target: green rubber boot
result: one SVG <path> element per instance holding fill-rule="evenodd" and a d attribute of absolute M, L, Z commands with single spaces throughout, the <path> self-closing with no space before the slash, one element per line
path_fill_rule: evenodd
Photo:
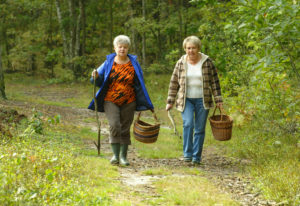
<path fill-rule="evenodd" d="M 120 144 L 118 143 L 112 143 L 111 146 L 113 153 L 114 154 L 110 161 L 111 164 L 116 165 L 114 164 L 119 164 L 120 147 Z"/>
<path fill-rule="evenodd" d="M 127 159 L 127 157 L 128 145 L 126 144 L 121 144 L 120 147 L 120 164 L 123 166 L 128 166 L 130 165 Z"/>

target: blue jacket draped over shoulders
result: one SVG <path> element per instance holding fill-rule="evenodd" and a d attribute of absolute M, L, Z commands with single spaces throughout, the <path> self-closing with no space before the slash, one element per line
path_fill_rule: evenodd
<path fill-rule="evenodd" d="M 154 108 L 147 91 L 144 82 L 143 73 L 141 68 L 137 60 L 137 56 L 128 54 L 128 56 L 133 66 L 135 71 L 134 84 L 134 88 L 136 96 L 136 111 L 142 111 L 151 109 L 155 109 Z M 97 69 L 99 76 L 96 80 L 96 86 L 100 87 L 100 88 L 96 94 L 97 104 L 98 108 L 97 106 L 99 112 L 104 112 L 104 106 L 103 108 L 104 99 L 108 89 L 108 81 L 109 77 L 116 54 L 115 53 L 108 55 L 107 54 L 107 58 L 103 64 L 98 68 Z M 95 107 L 94 98 L 89 105 L 87 109 L 95 110 Z M 94 79 L 92 77 L 91 79 L 91 83 L 94 83 Z"/>

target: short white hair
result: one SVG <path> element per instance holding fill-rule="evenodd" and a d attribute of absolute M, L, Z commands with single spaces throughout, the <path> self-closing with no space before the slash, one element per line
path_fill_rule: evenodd
<path fill-rule="evenodd" d="M 199 51 L 201 48 L 201 43 L 200 39 L 196 36 L 188 36 L 190 37 L 186 37 L 183 42 L 183 49 L 186 49 L 186 45 L 187 43 L 191 43 L 198 47 Z"/>
<path fill-rule="evenodd" d="M 128 36 L 124 35 L 117 35 L 119 36 L 115 37 L 113 43 L 114 47 L 116 47 L 120 44 L 125 44 L 129 46 L 130 48 L 131 41 L 130 43 L 130 38 Z"/>

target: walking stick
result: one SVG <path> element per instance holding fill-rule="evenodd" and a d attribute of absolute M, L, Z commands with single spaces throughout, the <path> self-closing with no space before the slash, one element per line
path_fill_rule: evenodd
<path fill-rule="evenodd" d="M 100 156 L 100 145 L 101 147 L 100 141 L 101 127 L 101 123 L 99 119 L 98 112 L 98 106 L 96 98 L 96 79 L 94 76 L 94 91 L 93 89 L 94 97 L 95 111 L 96 117 L 98 128 L 98 142 L 97 144 L 94 140 L 94 143 L 97 148 L 98 152 L 98 156 Z"/>
<path fill-rule="evenodd" d="M 176 128 L 176 125 L 174 120 L 171 114 L 170 110 L 168 110 L 168 116 L 173 126 L 175 135 L 179 137 L 181 140 L 181 137 L 178 132 Z"/>

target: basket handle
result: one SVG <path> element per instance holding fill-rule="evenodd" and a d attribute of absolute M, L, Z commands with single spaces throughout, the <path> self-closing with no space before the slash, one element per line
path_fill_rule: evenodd
<path fill-rule="evenodd" d="M 150 109 L 154 118 L 157 123 L 159 123 L 158 119 L 154 111 L 154 109 Z M 141 119 L 140 118 L 140 116 L 142 112 L 140 112 L 142 111 L 138 112 L 137 120 Z"/>
<path fill-rule="evenodd" d="M 219 109 L 221 117 L 221 121 L 222 121 L 224 113 L 226 116 L 226 114 L 223 109 L 220 109 L 220 107 L 215 106 L 214 113 L 213 111 L 213 116 L 215 116 L 215 112 L 217 108 Z"/>

